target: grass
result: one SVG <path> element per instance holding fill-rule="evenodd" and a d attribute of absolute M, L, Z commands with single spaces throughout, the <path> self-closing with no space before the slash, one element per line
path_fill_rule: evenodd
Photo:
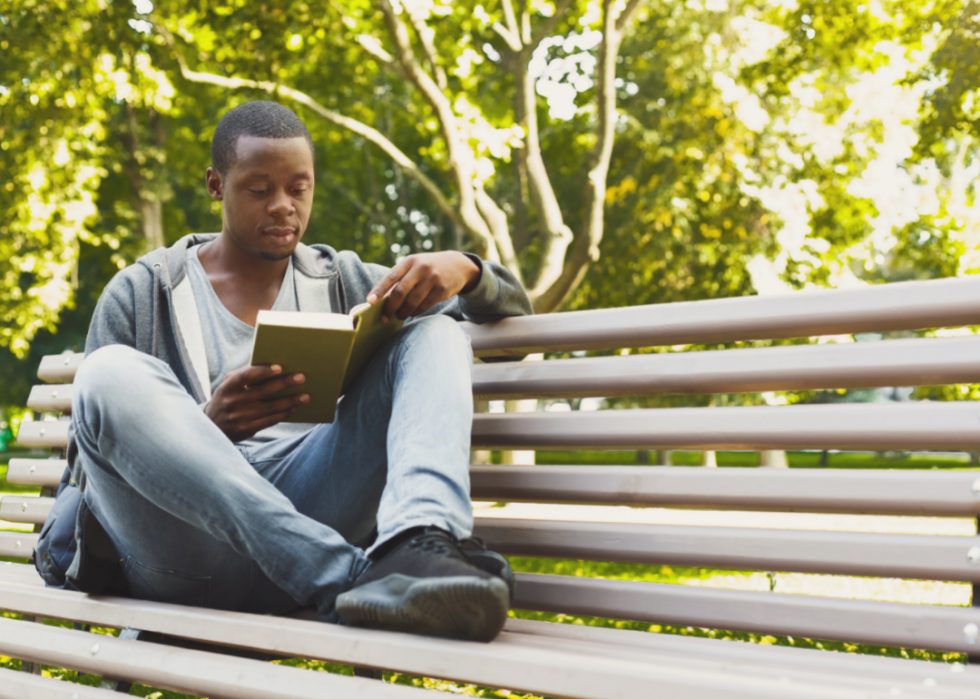
<path fill-rule="evenodd" d="M 874 646 L 708 629 L 514 610 L 512 617 L 580 625 L 605 627 L 677 635 L 707 637 L 724 640 L 860 653 L 962 664 L 966 658 L 959 654 Z M 510 558 L 514 571 L 664 583 L 685 584 L 726 576 L 751 576 L 749 572 L 517 557 Z M 971 467 L 967 455 L 941 454 L 887 454 L 837 452 L 828 455 L 829 466 L 834 468 L 911 469 L 961 469 Z M 530 696 L 508 690 L 449 682 L 399 673 L 385 673 L 385 682 L 428 688 L 462 695 L 493 698 L 534 699 Z M 633 451 L 606 451 L 602 452 L 538 452 L 538 464 L 596 464 L 623 465 L 638 464 L 638 453 Z M 6 482 L 7 461 L 28 452 L 11 450 L 0 454 L 0 495 L 38 493 L 38 488 L 12 485 Z M 345 665 L 296 658 L 274 661 L 281 664 L 344 675 L 353 675 L 353 668 Z M 753 467 L 758 465 L 758 455 L 751 452 L 717 452 L 718 467 Z M 54 667 L 45 666 L 42 673 L 54 678 L 90 686 L 98 686 L 100 678 Z M 821 468 L 821 452 L 790 452 L 788 458 L 790 468 Z M 191 695 L 136 685 L 130 695 L 159 699 L 194 699 Z M 677 466 L 696 466 L 700 460 L 699 452 L 672 452 L 673 464 Z M 0 666 L 20 670 L 20 660 L 0 656 Z M 91 632 L 117 635 L 119 630 L 95 628 Z M 46 624 L 71 628 L 70 623 L 46 620 Z M 13 528 L 0 521 L 0 528 Z M 18 618 L 15 614 L 3 613 L 7 617 Z"/>

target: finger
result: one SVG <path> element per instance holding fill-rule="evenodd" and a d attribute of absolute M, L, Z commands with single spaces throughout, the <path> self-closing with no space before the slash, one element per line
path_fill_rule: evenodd
<path fill-rule="evenodd" d="M 247 427 L 242 429 L 245 432 L 251 432 L 252 435 L 262 430 L 275 425 L 281 422 L 292 414 L 295 411 L 291 409 L 263 417 L 250 422 Z"/>
<path fill-rule="evenodd" d="M 419 313 L 419 305 L 430 295 L 432 288 L 432 283 L 431 279 L 422 279 L 412 290 L 403 303 L 397 313 L 397 317 L 402 320 Z"/>
<path fill-rule="evenodd" d="M 260 403 L 256 406 L 257 410 L 254 415 L 253 419 L 270 415 L 294 410 L 309 402 L 310 398 L 309 394 L 302 394 L 264 401 Z"/>
<path fill-rule="evenodd" d="M 301 373 L 295 373 L 266 381 L 265 382 L 250 386 L 248 393 L 243 398 L 249 401 L 261 401 L 274 394 L 305 382 L 305 376 Z"/>
<path fill-rule="evenodd" d="M 412 291 L 415 281 L 414 277 L 411 273 L 402 279 L 389 291 L 382 315 L 382 322 L 386 323 L 397 314 L 403 303 L 407 295 Z"/>
<path fill-rule="evenodd" d="M 367 302 L 373 306 L 379 299 L 383 298 L 398 281 L 403 278 L 412 265 L 411 257 L 407 257 L 397 264 L 376 284 L 368 294 Z"/>
<path fill-rule="evenodd" d="M 423 314 L 439 303 L 446 300 L 445 293 L 433 289 L 429 294 L 417 308 L 414 315 L 418 316 Z"/>
<path fill-rule="evenodd" d="M 282 367 L 279 365 L 257 365 L 253 366 L 247 366 L 234 372 L 229 373 L 226 377 L 225 382 L 232 381 L 235 386 L 244 388 L 252 384 L 260 383 L 272 377 L 274 377 L 282 373 Z"/>

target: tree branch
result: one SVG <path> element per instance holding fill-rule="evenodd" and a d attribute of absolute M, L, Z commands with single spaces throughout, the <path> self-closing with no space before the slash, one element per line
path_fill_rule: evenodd
<path fill-rule="evenodd" d="M 501 0 L 502 9 L 504 14 L 507 30 L 515 37 L 519 40 L 520 32 L 512 2 L 511 0 Z"/>
<path fill-rule="evenodd" d="M 621 35 L 625 28 L 632 14 L 640 4 L 641 0 L 629 0 L 627 5 L 617 18 L 615 24 L 615 31 Z"/>
<path fill-rule="evenodd" d="M 522 275 L 510 232 L 507 215 L 486 192 L 482 186 L 476 186 L 475 189 L 477 205 L 487 222 L 494 237 L 502 262 L 515 276 L 519 283 L 523 285 Z"/>
<path fill-rule="evenodd" d="M 515 34 L 512 33 L 505 27 L 498 22 L 492 24 L 492 29 L 498 33 L 504 40 L 510 49 L 516 53 L 521 51 L 522 47 L 519 37 Z"/>
<path fill-rule="evenodd" d="M 357 36 L 357 41 L 365 50 L 384 64 L 391 65 L 395 65 L 395 58 L 388 53 L 374 37 L 364 34 Z"/>
<path fill-rule="evenodd" d="M 275 82 L 221 76 L 211 73 L 194 71 L 190 69 L 177 49 L 172 34 L 162 26 L 154 24 L 172 50 L 183 78 L 191 82 L 210 84 L 228 89 L 248 88 L 261 90 L 274 95 L 281 95 L 307 106 L 320 116 L 337 125 L 361 136 L 378 146 L 432 197 L 439 209 L 457 225 L 468 228 L 458 211 L 449 202 L 436 184 L 423 173 L 415 163 L 387 138 L 377 130 L 361 122 L 338 113 L 325 107 L 305 93 Z"/>
<path fill-rule="evenodd" d="M 409 5 L 405 5 L 405 10 L 409 15 L 435 80 L 436 84 L 441 91 L 445 92 L 448 88 L 448 84 L 445 71 L 439 64 L 437 60 L 437 53 L 434 45 L 432 39 L 434 32 L 425 22 L 421 17 L 414 14 L 408 9 Z"/>
<path fill-rule="evenodd" d="M 465 224 L 465 230 L 474 238 L 474 243 L 482 249 L 480 254 L 493 261 L 499 261 L 499 256 L 491 230 L 476 205 L 474 187 L 474 157 L 468 145 L 462 142 L 456 122 L 456 117 L 449 99 L 428 74 L 420 68 L 412 50 L 406 26 L 399 18 L 388 0 L 379 1 L 396 48 L 398 61 L 404 74 L 418 89 L 436 112 L 447 148 L 448 166 L 456 182 L 460 196 L 459 215 Z"/>
<path fill-rule="evenodd" d="M 600 45 L 597 68 L 596 89 L 598 100 L 597 141 L 592 153 L 585 194 L 585 219 L 584 230 L 576 237 L 568 259 L 560 274 L 547 289 L 543 289 L 532 299 L 536 309 L 556 309 L 581 280 L 587 271 L 590 264 L 599 258 L 599 248 L 604 232 L 604 209 L 606 190 L 606 183 L 615 135 L 616 109 L 615 68 L 623 33 L 617 28 L 620 19 L 624 22 L 639 3 L 632 0 L 617 20 L 612 19 L 613 0 L 603 0 L 603 40 Z"/>
<path fill-rule="evenodd" d="M 540 26 L 533 36 L 529 45 L 532 51 L 540 44 L 543 39 L 549 36 L 557 24 L 572 4 L 574 0 L 561 0 L 556 6 L 554 13 L 545 23 Z"/>

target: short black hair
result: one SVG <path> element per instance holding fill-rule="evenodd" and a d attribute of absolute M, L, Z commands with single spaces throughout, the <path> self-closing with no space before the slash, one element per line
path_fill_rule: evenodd
<path fill-rule="evenodd" d="M 296 114 L 286 107 L 272 101 L 253 101 L 241 105 L 226 113 L 217 126 L 212 141 L 211 152 L 213 167 L 224 176 L 237 160 L 237 140 L 242 136 L 280 139 L 302 137 L 306 139 L 312 154 L 314 154 L 313 141 L 306 127 Z"/>

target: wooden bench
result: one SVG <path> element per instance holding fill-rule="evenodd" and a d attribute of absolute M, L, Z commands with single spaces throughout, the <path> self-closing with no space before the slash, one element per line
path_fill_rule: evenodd
<path fill-rule="evenodd" d="M 251 615 L 45 589 L 31 566 L 0 562 L 0 608 L 23 615 L 25 620 L 0 619 L 0 654 L 59 667 L 211 697 L 410 696 L 423 690 L 263 663 L 254 654 L 315 659 L 398 672 L 559 697 L 770 697 L 979 696 L 980 667 L 515 619 L 491 644 L 465 643 L 328 625 L 303 619 Z M 480 399 L 603 397 L 952 384 L 980 382 L 980 339 L 971 335 L 848 344 L 815 344 L 475 365 L 473 394 Z M 719 449 L 980 450 L 980 407 L 975 403 L 889 403 L 480 414 L 474 419 L 473 446 L 486 449 Z M 478 356 L 669 346 L 980 325 L 980 278 L 894 284 L 854 290 L 706 301 L 510 319 L 491 326 L 466 326 Z M 471 469 L 473 500 L 643 507 L 969 518 L 980 517 L 980 472 L 805 469 L 708 469 L 650 466 L 547 466 L 481 465 Z M 972 583 L 974 605 L 980 603 L 980 537 L 518 519 L 478 516 L 476 532 L 493 549 L 509 555 L 754 571 L 811 573 Z M 980 608 L 908 604 L 540 574 L 519 573 L 516 609 L 966 654 L 980 655 Z M 45 357 L 29 406 L 50 413 L 70 410 L 71 380 L 82 357 Z M 57 696 L 107 696 L 26 673 L 1 672 L 0 697 Z M 7 480 L 51 489 L 62 475 L 63 460 L 12 459 Z M 0 520 L 41 524 L 52 504 L 46 489 L 39 498 L 6 496 L 0 503 Z M 68 423 L 64 420 L 23 423 L 19 444 L 57 450 L 65 447 Z M 42 617 L 144 632 L 149 641 L 109 638 L 25 621 Z M 0 532 L 0 556 L 28 558 L 36 534 Z"/>

